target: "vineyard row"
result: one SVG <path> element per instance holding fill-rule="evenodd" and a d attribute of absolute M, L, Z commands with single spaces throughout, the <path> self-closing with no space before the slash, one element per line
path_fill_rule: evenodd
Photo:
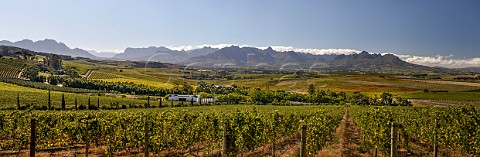
<path fill-rule="evenodd" d="M 68 111 L 54 113 L 37 111 L 31 112 L 24 111 L 0 112 L 0 137 L 1 141 L 0 150 L 21 150 L 30 149 L 29 143 L 32 119 L 36 122 L 35 131 L 36 150 L 45 150 L 57 148 L 67 148 L 80 144 L 88 147 L 89 144 L 97 146 L 105 146 L 107 154 L 113 155 L 121 151 L 145 150 L 145 143 L 149 143 L 147 147 L 153 154 L 174 150 L 186 150 L 199 145 L 209 146 L 204 153 L 208 153 L 220 150 L 225 150 L 228 156 L 250 151 L 267 144 L 274 142 L 279 138 L 292 136 L 300 132 L 300 126 L 306 125 L 305 149 L 307 154 L 314 154 L 322 148 L 333 132 L 338 126 L 344 113 L 343 107 L 324 107 L 313 111 L 309 110 L 282 113 L 277 111 L 265 112 L 261 113 L 255 110 L 239 111 L 227 114 L 214 112 L 208 113 L 191 113 L 171 110 L 160 113 L 133 111 L 99 111 L 93 112 L 89 111 L 80 113 Z"/>
<path fill-rule="evenodd" d="M 355 122 L 362 129 L 362 147 L 369 149 L 375 149 L 383 153 L 388 154 L 391 146 L 391 126 L 392 122 L 398 124 L 399 128 L 400 139 L 399 148 L 404 148 L 408 150 L 412 149 L 412 143 L 420 145 L 424 145 L 431 150 L 435 146 L 448 151 L 458 151 L 467 154 L 480 154 L 480 125 L 480 109 L 469 106 L 461 106 L 457 107 L 352 107 L 350 112 Z"/>

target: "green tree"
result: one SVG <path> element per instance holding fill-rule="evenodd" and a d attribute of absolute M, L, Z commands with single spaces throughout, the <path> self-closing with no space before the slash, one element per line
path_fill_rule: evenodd
<path fill-rule="evenodd" d="M 312 95 L 316 92 L 315 88 L 313 84 L 310 84 L 308 88 L 308 91 L 310 95 Z"/>
<path fill-rule="evenodd" d="M 263 91 L 259 89 L 256 89 L 251 91 L 249 96 L 250 96 L 254 104 L 255 103 L 262 104 L 264 105 L 273 102 L 274 94 L 270 91 Z"/>
<path fill-rule="evenodd" d="M 385 92 L 380 96 L 381 98 L 381 104 L 384 106 L 389 106 L 393 105 L 393 95 L 391 93 Z"/>
<path fill-rule="evenodd" d="M 51 65 L 54 69 L 59 70 L 62 68 L 62 60 L 60 56 L 55 54 L 52 54 L 50 60 L 50 67 Z"/>
<path fill-rule="evenodd" d="M 354 91 L 350 100 L 350 103 L 353 105 L 368 105 L 372 104 L 370 102 L 370 98 L 364 94 L 357 91 L 355 93 Z"/>
<path fill-rule="evenodd" d="M 396 97 L 396 103 L 401 106 L 411 106 L 412 105 L 410 101 L 407 100 L 409 99 L 405 99 L 401 97 Z"/>

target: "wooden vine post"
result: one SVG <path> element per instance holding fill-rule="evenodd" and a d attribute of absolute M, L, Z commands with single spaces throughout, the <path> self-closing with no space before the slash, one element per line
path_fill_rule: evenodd
<path fill-rule="evenodd" d="M 276 137 L 276 129 L 277 123 L 276 114 L 274 114 L 272 118 L 273 120 L 272 131 L 273 137 L 272 148 L 271 152 L 272 150 L 272 157 L 275 157 L 276 156 L 275 152 L 276 148 L 275 149 L 276 145 L 275 147 Z"/>
<path fill-rule="evenodd" d="M 306 157 L 306 126 L 307 128 L 306 124 L 302 124 L 301 129 L 301 140 L 300 153 L 300 157 Z"/>
<path fill-rule="evenodd" d="M 91 98 L 89 96 L 87 109 L 90 110 L 91 110 Z"/>
<path fill-rule="evenodd" d="M 226 157 L 228 156 L 227 151 L 228 148 L 227 143 L 227 128 L 228 124 L 225 120 L 224 124 L 223 137 L 223 144 L 222 157 Z"/>
<path fill-rule="evenodd" d="M 51 110 L 51 92 L 49 89 L 48 94 L 48 110 Z"/>
<path fill-rule="evenodd" d="M 150 106 L 150 96 L 148 96 L 147 99 L 147 106 L 145 107 L 149 108 Z"/>
<path fill-rule="evenodd" d="M 434 146 L 433 144 L 434 157 L 437 157 L 438 155 L 438 149 L 437 138 L 437 134 L 438 124 L 437 119 L 435 119 L 435 123 L 433 124 L 435 124 L 434 135 L 434 144 L 433 142 Z"/>
<path fill-rule="evenodd" d="M 62 94 L 62 103 L 61 101 L 62 105 L 61 103 L 62 110 L 65 110 L 66 108 L 65 96 L 66 95 Z"/>
<path fill-rule="evenodd" d="M 31 118 L 31 125 L 30 142 L 30 157 L 35 157 L 35 153 L 36 141 L 36 120 L 33 118 Z"/>
<path fill-rule="evenodd" d="M 78 105 L 77 107 L 78 102 L 77 98 L 78 99 L 76 96 L 74 104 L 75 106 L 75 110 L 78 110 Z"/>
<path fill-rule="evenodd" d="M 397 140 L 398 135 L 398 131 L 396 123 L 393 120 L 391 123 L 391 157 L 396 157 L 398 156 L 397 152 L 398 153 L 397 149 L 398 147 L 398 138 Z"/>
<path fill-rule="evenodd" d="M 144 156 L 147 157 L 149 156 L 149 130 L 148 115 L 147 115 L 145 119 L 144 131 L 145 139 L 144 152 Z"/>
<path fill-rule="evenodd" d="M 20 102 L 19 93 L 17 93 L 17 109 L 20 110 L 21 109 Z"/>
<path fill-rule="evenodd" d="M 276 135 L 275 131 L 275 127 L 273 128 L 274 132 L 273 130 L 273 135 L 272 150 L 272 157 L 276 157 L 275 154 L 275 149 L 276 151 L 275 144 Z"/>
<path fill-rule="evenodd" d="M 88 129 L 89 131 L 88 120 L 87 118 L 86 123 L 86 136 L 85 134 L 86 138 L 85 136 L 86 142 L 85 146 L 86 152 L 85 151 L 86 157 L 88 157 L 89 151 L 89 134 L 87 133 L 89 133 Z"/>

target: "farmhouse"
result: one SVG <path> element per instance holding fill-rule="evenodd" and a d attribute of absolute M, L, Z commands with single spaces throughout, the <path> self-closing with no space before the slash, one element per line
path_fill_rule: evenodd
<path fill-rule="evenodd" d="M 170 101 L 182 101 L 191 102 L 191 101 L 195 102 L 199 102 L 200 98 L 200 95 L 185 95 L 173 94 L 167 99 Z"/>
<path fill-rule="evenodd" d="M 191 101 L 199 103 L 212 103 L 216 102 L 216 99 L 214 98 L 201 98 L 200 95 L 186 95 L 172 94 L 169 98 L 168 96 L 168 101 L 180 101 L 191 102 Z"/>

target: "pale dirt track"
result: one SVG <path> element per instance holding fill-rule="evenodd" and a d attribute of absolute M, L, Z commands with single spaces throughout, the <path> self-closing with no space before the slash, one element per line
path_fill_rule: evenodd
<path fill-rule="evenodd" d="M 368 156 L 365 154 L 363 154 L 358 151 L 358 148 L 360 144 L 360 131 L 350 116 L 348 110 L 342 120 L 339 126 L 334 134 L 334 140 L 329 142 L 318 154 L 319 157 L 357 157 Z"/>

